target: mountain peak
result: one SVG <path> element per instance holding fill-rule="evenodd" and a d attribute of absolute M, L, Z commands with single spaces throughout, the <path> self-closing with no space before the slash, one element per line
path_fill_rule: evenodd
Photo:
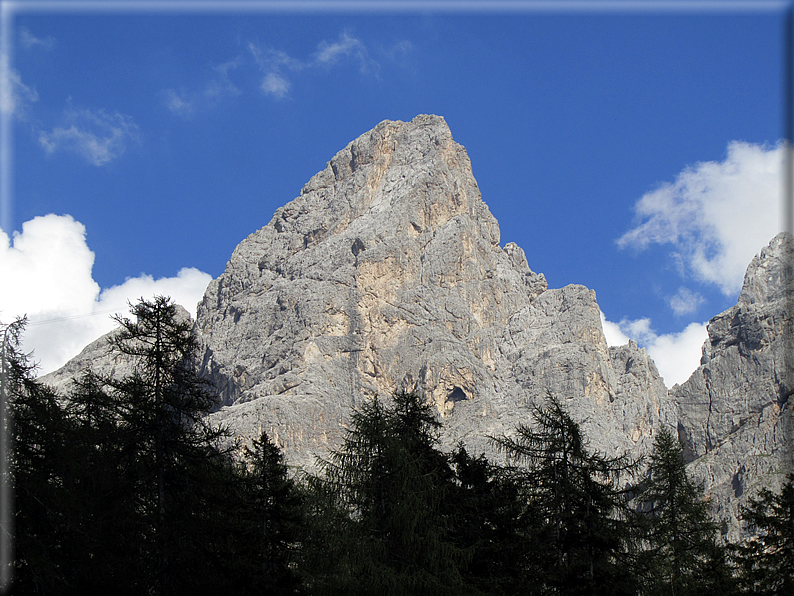
<path fill-rule="evenodd" d="M 752 260 L 747 268 L 741 292 L 739 298 L 739 302 L 745 304 L 769 304 L 792 294 L 792 256 L 794 256 L 794 239 L 789 233 L 781 232 L 772 239 L 767 247 L 763 248 Z"/>
<path fill-rule="evenodd" d="M 738 305 L 711 319 L 702 365 L 687 382 L 668 392 L 651 358 L 633 342 L 617 347 L 607 347 L 594 291 L 578 284 L 550 290 L 543 275 L 532 272 L 523 249 L 509 241 L 501 249 L 498 224 L 481 197 L 466 150 L 454 141 L 444 118 L 423 114 L 408 122 L 384 121 L 340 150 L 302 189 L 299 196 L 276 211 L 269 223 L 239 243 L 221 276 L 211 282 L 197 311 L 196 329 L 203 347 L 202 372 L 213 380 L 219 392 L 219 409 L 210 416 L 246 441 L 266 430 L 293 465 L 315 466 L 316 458 L 339 446 L 352 412 L 367 400 L 385 398 L 397 389 L 416 390 L 435 406 L 443 422 L 439 441 L 447 449 L 464 440 L 470 453 L 493 451 L 488 439 L 532 422 L 533 407 L 549 392 L 557 396 L 596 449 L 608 455 L 648 454 L 659 428 L 677 428 L 697 478 L 706 482 L 733 534 L 739 531 L 738 512 L 743 499 L 782 468 L 788 436 L 784 426 L 792 407 L 787 346 L 791 318 L 785 298 L 792 239 L 779 235 L 750 263 Z M 113 355 L 99 357 L 100 343 L 81 355 L 82 365 L 64 369 L 69 377 L 88 366 L 123 371 Z"/>

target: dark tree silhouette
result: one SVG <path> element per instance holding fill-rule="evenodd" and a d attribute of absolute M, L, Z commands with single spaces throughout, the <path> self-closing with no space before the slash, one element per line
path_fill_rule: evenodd
<path fill-rule="evenodd" d="M 626 489 L 620 488 L 621 476 L 636 469 L 637 463 L 626 457 L 609 458 L 589 451 L 579 428 L 553 395 L 548 394 L 545 406 L 534 409 L 534 426 L 519 426 L 514 437 L 503 436 L 493 439 L 496 446 L 516 464 L 513 473 L 522 490 L 526 509 L 523 515 L 525 535 L 533 556 L 529 557 L 527 574 L 538 593 L 589 594 L 609 594 L 632 593 L 634 589 L 632 573 L 626 557 L 629 529 Z"/>
<path fill-rule="evenodd" d="M 642 530 L 642 552 L 637 559 L 643 578 L 642 594 L 675 594 L 730 593 L 734 588 L 724 551 L 717 543 L 717 525 L 709 516 L 709 503 L 701 486 L 695 484 L 687 474 L 681 444 L 666 427 L 657 434 L 645 479 L 637 488 L 637 501 L 639 505 L 639 524 Z"/>
<path fill-rule="evenodd" d="M 333 564 L 311 579 L 309 589 L 314 593 L 381 594 L 462 594 L 474 592 L 462 581 L 461 568 L 466 562 L 466 554 L 453 541 L 454 475 L 445 454 L 436 449 L 438 422 L 424 399 L 415 393 L 397 392 L 388 408 L 376 399 L 366 402 L 352 417 L 352 424 L 341 448 L 321 463 L 326 477 L 314 479 L 316 505 L 325 518 L 316 522 L 317 535 L 313 541 L 322 547 L 312 561 L 325 557 L 333 557 Z"/>
<path fill-rule="evenodd" d="M 740 571 L 741 588 L 747 593 L 765 595 L 794 594 L 794 473 L 790 473 L 780 493 L 776 494 L 766 488 L 762 489 L 757 497 L 751 500 L 741 515 L 750 530 L 758 534 L 738 548 L 737 559 Z"/>

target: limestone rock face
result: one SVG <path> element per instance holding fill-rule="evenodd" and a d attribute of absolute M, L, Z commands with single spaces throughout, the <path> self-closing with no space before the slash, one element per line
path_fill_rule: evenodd
<path fill-rule="evenodd" d="M 703 347 L 702 364 L 684 384 L 675 386 L 669 391 L 677 407 L 679 437 L 683 440 L 691 471 L 707 486 L 720 516 L 725 522 L 729 538 L 737 539 L 739 507 L 762 486 L 777 489 L 787 470 L 792 470 L 791 449 L 791 394 L 794 389 L 792 374 L 791 264 L 793 244 L 791 236 L 781 233 L 749 264 L 737 305 L 712 318 L 707 327 L 709 336 Z"/>
<path fill-rule="evenodd" d="M 710 320 L 701 366 L 686 383 L 667 391 L 651 358 L 633 341 L 618 347 L 607 347 L 594 291 L 577 284 L 550 290 L 543 275 L 531 271 L 523 250 L 510 241 L 501 248 L 499 226 L 481 198 L 465 149 L 455 142 L 443 118 L 424 115 L 406 123 L 385 121 L 347 145 L 303 187 L 298 198 L 278 209 L 269 223 L 238 244 L 222 276 L 211 282 L 198 309 L 195 330 L 202 346 L 201 367 L 219 390 L 218 410 L 211 415 L 245 441 L 265 430 L 284 451 L 290 464 L 310 468 L 341 441 L 352 410 L 368 399 L 387 398 L 397 389 L 420 390 L 437 409 L 442 419 L 442 447 L 449 449 L 462 440 L 471 452 L 493 454 L 487 437 L 512 432 L 518 424 L 531 422 L 532 411 L 550 391 L 561 400 L 596 449 L 608 455 L 647 454 L 660 428 L 678 428 L 694 478 L 704 482 L 728 539 L 739 537 L 738 508 L 761 485 L 777 488 L 791 464 L 792 361 L 791 238 L 780 234 L 749 266 L 737 305 Z M 107 352 L 107 338 L 102 338 L 45 381 L 62 388 L 87 365 L 106 374 L 126 374 L 131 364 Z"/>
<path fill-rule="evenodd" d="M 449 446 L 462 439 L 474 450 L 488 449 L 486 435 L 503 433 L 530 419 L 531 407 L 549 391 L 566 400 L 598 448 L 611 453 L 646 449 L 660 420 L 675 424 L 657 368 L 636 344 L 610 350 L 605 343 L 594 292 L 578 285 L 549 290 L 543 275 L 532 272 L 522 249 L 510 242 L 501 249 L 499 226 L 481 198 L 465 149 L 454 141 L 443 117 L 419 116 L 409 123 L 385 121 L 349 144 L 303 187 L 300 196 L 276 211 L 270 223 L 244 240 L 235 250 L 224 273 L 209 285 L 196 319 L 208 347 L 203 365 L 219 386 L 223 407 L 215 416 L 246 437 L 263 428 L 278 440 L 293 463 L 308 465 L 340 442 L 351 409 L 363 400 L 388 396 L 396 389 L 419 389 L 436 407 L 444 419 L 444 443 Z"/>

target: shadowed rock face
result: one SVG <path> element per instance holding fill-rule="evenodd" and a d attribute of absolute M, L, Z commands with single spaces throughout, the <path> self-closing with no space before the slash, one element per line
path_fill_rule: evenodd
<path fill-rule="evenodd" d="M 532 405 L 549 390 L 566 400 L 598 448 L 610 453 L 645 450 L 660 420 L 674 425 L 673 410 L 666 405 L 666 390 L 646 352 L 634 344 L 611 350 L 606 347 L 594 292 L 578 285 L 548 290 L 544 277 L 530 270 L 523 250 L 511 242 L 501 248 L 498 224 L 481 198 L 465 149 L 456 143 L 442 117 L 421 115 L 409 123 L 385 121 L 344 148 L 304 186 L 299 197 L 278 210 L 269 224 L 239 244 L 221 277 L 211 283 L 198 310 L 198 325 L 207 343 L 205 367 L 219 385 L 224 408 L 215 415 L 244 436 L 263 428 L 276 437 L 294 463 L 308 464 L 339 441 L 351 408 L 362 401 L 402 388 L 422 390 L 444 418 L 444 443 L 449 446 L 463 438 L 474 450 L 487 449 L 486 435 L 507 431 L 528 420 Z"/>
<path fill-rule="evenodd" d="M 291 464 L 314 468 L 315 458 L 340 444 L 351 410 L 365 400 L 389 396 L 396 388 L 421 390 L 443 418 L 442 446 L 449 449 L 462 439 L 471 452 L 493 454 L 486 437 L 511 432 L 518 424 L 530 422 L 532 409 L 550 391 L 559 397 L 590 440 L 590 446 L 609 455 L 649 453 L 655 434 L 664 425 L 677 428 L 696 479 L 704 482 L 729 538 L 739 537 L 738 507 L 762 485 L 778 487 L 784 469 L 790 469 L 791 369 L 790 238 L 780 235 L 750 263 L 738 304 L 710 321 L 701 366 L 684 385 L 666 389 L 651 358 L 635 343 L 607 348 L 594 291 L 577 284 L 549 290 L 544 277 L 530 270 L 523 250 L 511 242 L 500 247 L 499 226 L 481 198 L 465 149 L 454 142 L 443 117 L 422 115 L 407 123 L 385 121 L 349 144 L 303 187 L 299 197 L 276 211 L 270 223 L 239 243 L 221 277 L 211 282 L 198 309 L 196 330 L 203 347 L 202 369 L 219 387 L 219 409 L 211 417 L 247 440 L 264 430 L 283 448 Z M 129 365 L 106 353 L 106 341 L 97 340 L 68 365 L 43 380 L 62 386 L 86 364 L 105 372 L 123 372 Z"/>

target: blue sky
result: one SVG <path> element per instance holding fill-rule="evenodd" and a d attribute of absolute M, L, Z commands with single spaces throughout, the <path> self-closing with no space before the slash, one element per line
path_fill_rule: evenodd
<path fill-rule="evenodd" d="M 613 344 L 631 336 L 647 346 L 666 378 L 682 381 L 697 365 L 706 320 L 736 303 L 744 267 L 779 229 L 779 140 L 782 134 L 781 39 L 784 4 L 717 3 L 714 10 L 669 9 L 669 4 L 616 3 L 610 12 L 585 2 L 583 10 L 537 10 L 543 4 L 521 3 L 497 12 L 452 3 L 430 11 L 403 4 L 389 11 L 328 2 L 329 10 L 276 11 L 267 3 L 249 3 L 247 10 L 203 12 L 187 2 L 171 11 L 82 9 L 51 10 L 32 1 L 5 12 L 3 58 L 9 67 L 2 99 L 6 170 L 14 175 L 4 194 L 0 272 L 13 282 L 0 291 L 0 321 L 27 312 L 31 320 L 26 343 L 47 372 L 108 328 L 107 313 L 145 292 L 171 293 L 192 309 L 208 280 L 221 274 L 236 244 L 267 222 L 337 151 L 384 119 L 408 121 L 421 112 L 442 115 L 469 155 L 485 202 L 499 221 L 503 243 L 514 241 L 525 250 L 531 269 L 545 274 L 552 288 L 578 282 L 596 290 Z"/>

